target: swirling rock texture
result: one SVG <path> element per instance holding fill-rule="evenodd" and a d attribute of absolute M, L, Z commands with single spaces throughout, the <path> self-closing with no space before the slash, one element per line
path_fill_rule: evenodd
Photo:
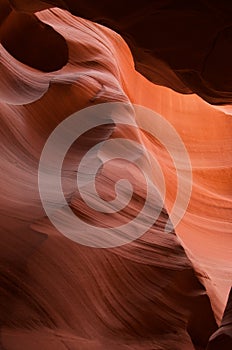
<path fill-rule="evenodd" d="M 232 349 L 232 322 L 230 289 L 232 276 L 231 221 L 231 133 L 232 129 L 231 16 L 231 2 L 202 1 L 144 1 L 139 5 L 131 1 L 118 1 L 109 5 L 107 1 L 46 1 L 0 0 L 1 76 L 0 86 L 1 146 L 1 329 L 0 348 L 5 350 L 38 349 L 76 350 L 135 349 L 157 350 Z M 86 107 L 106 102 L 132 102 L 151 109 L 161 115 L 173 125 L 183 140 L 191 159 L 193 178 L 193 186 L 189 206 L 182 220 L 171 234 L 165 234 L 164 228 L 175 199 L 177 185 L 173 163 L 160 145 L 151 135 L 113 124 L 99 127 L 81 136 L 64 162 L 63 171 L 64 188 L 71 207 L 75 213 L 91 224 L 106 227 L 125 223 L 140 210 L 145 198 L 144 183 L 134 164 L 126 165 L 119 160 L 103 168 L 96 180 L 102 197 L 108 200 L 114 197 L 114 183 L 120 178 L 127 177 L 134 186 L 134 194 L 128 206 L 119 213 L 112 215 L 95 212 L 83 203 L 77 190 L 73 190 L 76 165 L 86 151 L 98 142 L 117 137 L 133 139 L 143 143 L 156 158 L 163 170 L 167 193 L 164 206 L 157 221 L 140 239 L 120 247 L 108 249 L 92 248 L 75 243 L 58 232 L 45 215 L 39 196 L 37 177 L 40 155 L 46 140 L 57 125 L 71 114 Z M 136 116 L 138 125 L 142 122 L 142 116 Z M 161 205 L 157 197 L 157 206 Z"/>

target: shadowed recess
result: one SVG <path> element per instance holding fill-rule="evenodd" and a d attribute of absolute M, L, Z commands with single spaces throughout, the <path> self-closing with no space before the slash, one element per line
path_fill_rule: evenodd
<path fill-rule="evenodd" d="M 46 72 L 56 71 L 62 68 L 68 62 L 68 48 L 65 39 L 50 26 L 38 20 L 36 16 L 12 10 L 10 14 L 5 19 L 0 29 L 0 35 L 1 43 L 12 56 L 21 62 L 33 68 Z"/>

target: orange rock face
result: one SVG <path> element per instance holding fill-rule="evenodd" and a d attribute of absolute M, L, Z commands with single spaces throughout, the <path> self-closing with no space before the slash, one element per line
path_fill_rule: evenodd
<path fill-rule="evenodd" d="M 171 1 L 146 2 L 131 13 L 119 2 L 111 9 L 103 1 L 98 6 L 90 1 L 80 4 L 70 1 L 5 1 L 0 1 L 1 77 L 0 83 L 1 183 L 1 281 L 0 310 L 1 328 L 0 347 L 6 350 L 37 349 L 103 350 L 108 349 L 143 350 L 202 350 L 231 349 L 232 344 L 231 287 L 232 274 L 231 209 L 232 147 L 230 43 L 230 8 L 199 1 L 192 6 L 183 3 L 179 8 Z M 52 134 L 75 113 L 77 126 L 58 137 L 46 166 L 41 169 L 41 155 Z M 88 240 L 83 243 L 58 230 L 44 205 L 40 183 L 42 176 L 40 170 L 45 173 L 46 200 L 59 222 Z M 56 184 L 58 158 L 67 137 L 82 130 L 80 137 L 68 146 L 59 174 L 65 200 L 61 206 Z M 150 192 L 145 180 L 157 189 L 141 219 L 129 230 L 120 231 L 120 226 L 127 225 L 143 210 Z M 123 244 L 102 245 L 94 237 L 94 231 L 99 232 L 100 242 L 108 242 L 108 233 L 116 236 Z M 83 226 L 73 225 L 66 218 L 67 208 L 71 208 L 73 214 L 81 219 Z M 126 188 L 132 188 L 132 196 L 124 203 L 125 187 L 118 191 L 120 179 L 127 179 Z M 90 180 L 95 162 L 100 164 L 95 179 L 97 198 L 93 194 Z M 93 114 L 108 103 L 112 106 L 105 122 L 103 114 Z M 96 150 L 81 169 L 82 160 L 95 146 Z M 94 112 L 81 118 L 81 114 L 88 106 Z M 111 210 L 113 201 L 118 198 L 119 210 Z M 87 237 L 87 228 L 91 226 L 93 236 Z M 77 172 L 84 189 L 78 188 Z M 199 26 L 193 31 L 194 20 Z M 106 24 L 110 29 L 95 22 Z"/>

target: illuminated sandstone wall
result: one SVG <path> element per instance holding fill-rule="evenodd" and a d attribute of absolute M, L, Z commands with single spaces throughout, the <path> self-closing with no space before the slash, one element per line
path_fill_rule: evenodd
<path fill-rule="evenodd" d="M 1 156 L 1 347 L 8 350 L 35 349 L 148 349 L 206 349 L 210 335 L 208 349 L 231 348 L 231 322 L 230 299 L 223 317 L 231 285 L 232 270 L 231 233 L 231 130 L 231 83 L 229 39 L 231 20 L 227 9 L 205 2 L 195 2 L 194 8 L 183 4 L 181 11 L 168 1 L 156 2 L 157 7 L 143 4 L 143 12 L 138 8 L 132 13 L 119 3 L 111 13 L 104 2 L 97 8 L 89 2 L 79 8 L 77 4 L 62 1 L 55 4 L 62 8 L 49 8 L 45 2 L 7 1 L 1 1 L 1 78 L 0 82 Z M 165 202 L 156 197 L 156 205 L 162 209 L 158 218 L 148 231 L 136 241 L 114 248 L 93 248 L 81 245 L 66 238 L 52 225 L 42 207 L 38 186 L 38 167 L 41 153 L 47 139 L 56 126 L 73 113 L 106 102 L 134 103 L 152 110 L 173 125 L 183 141 L 191 160 L 192 172 L 192 190 L 188 207 L 182 219 L 171 233 L 165 233 L 164 229 L 174 205 L 177 189 L 176 169 L 171 158 L 151 133 L 145 133 L 138 128 L 147 123 L 141 114 L 125 114 L 125 118 L 132 119 L 138 126 L 137 130 L 112 123 L 99 127 L 81 136 L 64 162 L 63 179 L 66 196 L 73 211 L 85 221 L 97 226 L 108 227 L 128 222 L 140 211 L 145 199 L 144 181 L 134 164 L 126 164 L 119 160 L 104 166 L 97 178 L 98 190 L 106 201 L 115 197 L 114 184 L 119 178 L 126 177 L 134 187 L 134 194 L 129 205 L 118 214 L 112 215 L 96 212 L 84 204 L 77 189 L 74 190 L 75 170 L 85 152 L 98 142 L 118 138 L 140 142 L 159 163 L 164 176 L 166 187 Z M 123 35 L 129 45 L 114 31 L 75 15 L 91 19 L 109 26 Z"/>

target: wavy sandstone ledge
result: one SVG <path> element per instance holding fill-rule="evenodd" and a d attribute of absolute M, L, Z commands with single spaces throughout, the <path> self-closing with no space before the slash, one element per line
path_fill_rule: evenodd
<path fill-rule="evenodd" d="M 88 0 L 83 3 L 71 0 L 45 1 L 11 0 L 1 0 L 2 21 L 7 18 L 3 26 L 2 43 L 15 57 L 32 66 L 46 71 L 49 69 L 53 70 L 64 62 L 67 57 L 65 44 L 59 36 L 50 29 L 37 21 L 32 13 L 54 6 L 60 7 L 76 15 L 103 24 L 117 31 L 128 43 L 134 57 L 136 69 L 155 84 L 164 85 L 182 93 L 196 93 L 210 103 L 217 104 L 229 104 L 232 100 L 231 47 L 232 25 L 231 18 L 232 8 L 228 1 L 221 2 L 205 0 L 185 1 L 163 0 L 155 1 L 145 0 L 140 4 L 129 1 L 118 1 L 109 5 L 107 1 L 103 0 L 99 3 L 93 0 Z M 36 61 L 36 50 L 40 51 L 40 60 Z M 43 58 L 45 47 L 48 51 Z M 60 53 L 55 56 L 55 51 Z"/>
<path fill-rule="evenodd" d="M 176 5 L 171 1 L 157 1 L 152 6 L 143 2 L 143 9 L 135 8 L 133 13 L 119 2 L 110 10 L 103 1 L 97 6 L 89 0 L 84 6 L 70 1 L 50 2 L 0 1 L 1 74 L 0 101 L 2 151 L 1 156 L 1 339 L 1 347 L 6 350 L 69 349 L 73 350 L 138 349 L 155 350 L 231 349 L 231 298 L 228 299 L 232 275 L 231 240 L 231 106 L 214 107 L 200 98 L 218 105 L 231 103 L 230 34 L 231 22 L 230 9 L 204 1 Z M 84 205 L 78 192 L 73 191 L 76 164 L 89 147 L 100 141 L 112 137 L 133 138 L 143 142 L 161 165 L 167 185 L 167 196 L 163 210 L 153 227 L 140 239 L 130 244 L 112 249 L 94 249 L 76 244 L 59 234 L 46 217 L 40 202 L 37 181 L 38 162 L 44 143 L 54 128 L 69 115 L 85 107 L 109 101 L 131 102 L 150 108 L 172 123 L 182 138 L 191 158 L 193 173 L 193 190 L 187 212 L 174 233 L 164 234 L 164 227 L 173 204 L 177 186 L 174 165 L 160 146 L 150 135 L 113 125 L 98 128 L 82 136 L 64 163 L 64 184 L 70 205 L 77 214 L 91 224 L 109 226 L 127 221 L 139 211 L 144 200 L 144 184 L 134 167 L 116 162 L 109 167 L 104 167 L 97 180 L 102 197 L 108 199 L 115 196 L 111 185 L 121 176 L 128 178 L 134 186 L 135 192 L 130 204 L 118 215 L 112 216 L 96 213 Z M 74 15 L 105 24 L 122 34 L 130 46 L 137 69 L 154 83 L 151 83 L 135 71 L 131 52 L 123 39 L 112 30 Z M 58 6 L 64 9 L 55 8 L 45 9 L 52 6 Z M 157 208 L 162 204 L 157 198 Z M 154 35 L 150 38 L 151 27 Z M 142 123 L 138 115 L 137 123 Z"/>

